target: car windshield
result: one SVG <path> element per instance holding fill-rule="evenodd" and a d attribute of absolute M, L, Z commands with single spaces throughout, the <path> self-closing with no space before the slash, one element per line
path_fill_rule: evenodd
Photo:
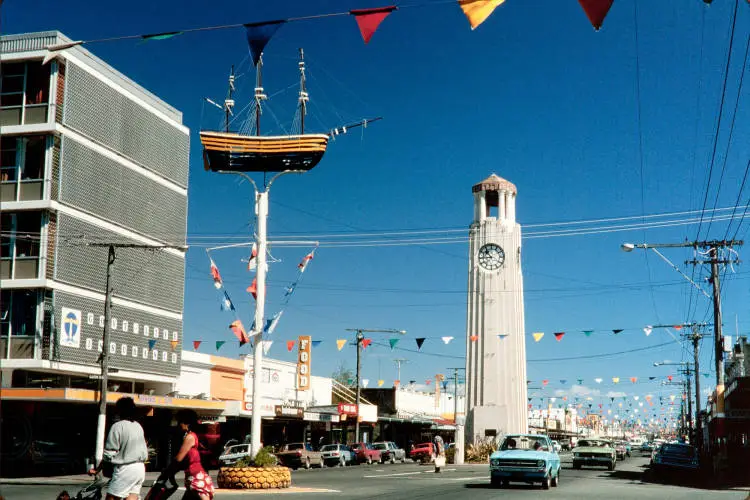
<path fill-rule="evenodd" d="M 538 438 L 531 436 L 507 436 L 504 440 L 500 448 L 502 451 L 515 449 L 522 450 L 537 450 L 548 444 L 545 438 Z"/>
<path fill-rule="evenodd" d="M 422 443 L 415 446 L 418 448 L 428 447 L 432 444 L 430 443 Z"/>
<path fill-rule="evenodd" d="M 303 444 L 301 443 L 298 443 L 294 444 L 289 444 L 287 449 L 291 451 L 301 449 L 303 448 Z"/>
<path fill-rule="evenodd" d="M 692 446 L 666 444 L 661 447 L 661 453 L 666 454 L 685 456 L 691 456 L 694 454 L 694 450 Z"/>
<path fill-rule="evenodd" d="M 334 451 L 338 450 L 338 445 L 334 444 L 332 445 L 325 445 L 322 447 L 321 447 L 320 451 Z"/>
<path fill-rule="evenodd" d="M 249 446 L 245 445 L 234 445 L 236 446 L 232 446 L 225 452 L 228 454 L 239 453 L 246 452 Z"/>
<path fill-rule="evenodd" d="M 377 450 L 383 450 L 387 448 L 386 444 L 384 443 L 375 443 L 374 445 L 373 443 L 373 448 Z"/>
<path fill-rule="evenodd" d="M 611 447 L 611 444 L 609 442 L 601 440 L 580 440 L 578 443 L 578 447 Z"/>

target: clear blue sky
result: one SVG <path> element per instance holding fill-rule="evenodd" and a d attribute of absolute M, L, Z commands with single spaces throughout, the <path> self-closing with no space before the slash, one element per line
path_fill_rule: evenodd
<path fill-rule="evenodd" d="M 617 1 L 599 33 L 593 31 L 576 0 L 529 2 L 509 0 L 473 32 L 455 4 L 397 11 L 382 24 L 369 45 L 363 44 L 353 19 L 346 17 L 285 25 L 267 47 L 265 88 L 270 95 L 296 82 L 296 47 L 304 47 L 310 66 L 311 126 L 335 127 L 338 113 L 345 119 L 381 115 L 386 119 L 333 143 L 321 164 L 308 175 L 279 180 L 271 192 L 270 234 L 315 234 L 347 231 L 469 227 L 472 215 L 471 186 L 494 171 L 518 185 L 518 216 L 522 224 L 701 209 L 720 95 L 733 1 L 716 1 L 708 8 L 699 0 L 638 3 L 638 52 L 635 45 L 633 0 Z M 699 296 L 697 313 L 688 313 L 689 286 L 658 257 L 619 251 L 621 241 L 673 242 L 696 237 L 696 225 L 631 232 L 525 240 L 524 261 L 528 379 L 550 381 L 546 395 L 579 379 L 605 394 L 614 375 L 622 378 L 615 390 L 641 394 L 663 391 L 658 381 L 632 386 L 628 377 L 664 376 L 677 370 L 652 367 L 654 361 L 683 359 L 683 351 L 675 344 L 623 356 L 551 362 L 534 361 L 652 347 L 672 340 L 662 329 L 648 337 L 639 329 L 648 324 L 703 320 L 708 301 Z M 399 345 L 414 350 L 416 337 L 428 337 L 421 354 L 375 347 L 365 351 L 363 378 L 384 379 L 388 387 L 395 377 L 393 357 L 406 357 L 401 380 L 423 380 L 462 362 L 464 352 L 467 244 L 424 246 L 319 249 L 274 335 L 273 357 L 292 360 L 284 341 L 306 333 L 324 342 L 313 353 L 313 374 L 329 375 L 342 360 L 354 367 L 354 348 L 336 351 L 335 339 L 348 337 L 345 328 L 399 328 L 409 332 Z M 238 64 L 248 55 L 242 29 L 186 35 L 161 42 L 122 41 L 88 46 L 94 53 L 183 112 L 192 133 L 188 228 L 193 248 L 188 252 L 184 333 L 186 349 L 195 338 L 206 342 L 200 349 L 211 353 L 214 340 L 230 340 L 220 353 L 235 356 L 238 352 L 227 326 L 233 317 L 220 311 L 202 243 L 233 242 L 249 228 L 249 187 L 202 169 L 197 131 L 219 121 L 218 109 L 202 111 L 202 98 L 223 99 L 229 65 Z M 373 2 L 132 1 L 125 3 L 70 1 L 62 9 L 53 1 L 31 0 L 3 5 L 3 32 L 58 29 L 77 40 L 279 18 L 375 6 Z M 750 130 L 747 84 L 743 92 L 717 206 L 734 206 L 750 149 L 745 139 Z M 747 4 L 740 2 L 733 58 L 709 203 L 712 207 L 727 141 L 750 18 Z M 244 290 L 251 280 L 237 252 L 216 252 L 216 260 L 247 327 L 251 304 Z M 734 334 L 736 314 L 741 332 L 748 330 L 748 280 L 742 268 L 725 282 L 724 315 L 728 333 Z M 271 267 L 268 311 L 274 313 L 305 249 L 277 249 L 273 255 L 283 261 Z M 279 120 L 289 125 L 295 97 L 293 89 L 270 101 Z M 639 57 L 643 150 L 641 175 L 637 121 L 636 53 Z M 705 340 L 703 371 L 713 373 L 709 340 Z M 587 339 L 581 330 L 626 328 L 620 335 L 597 332 Z M 722 238 L 727 222 L 713 223 L 709 237 Z M 692 256 L 690 251 L 667 251 L 677 264 Z M 531 332 L 546 332 L 542 342 L 533 343 Z M 457 339 L 447 347 L 438 339 L 446 334 Z M 555 331 L 568 332 L 561 342 L 554 341 Z"/>

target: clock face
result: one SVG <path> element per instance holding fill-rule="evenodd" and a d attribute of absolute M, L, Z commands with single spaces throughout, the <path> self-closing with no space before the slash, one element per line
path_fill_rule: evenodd
<path fill-rule="evenodd" d="M 478 260 L 480 266 L 487 270 L 492 271 L 497 270 L 503 266 L 505 258 L 504 250 L 498 245 L 493 243 L 489 243 L 482 246 L 479 251 Z"/>

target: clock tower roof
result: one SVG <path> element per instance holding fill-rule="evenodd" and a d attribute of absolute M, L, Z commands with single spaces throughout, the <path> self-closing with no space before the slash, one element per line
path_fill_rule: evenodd
<path fill-rule="evenodd" d="M 515 185 L 493 173 L 484 180 L 472 187 L 472 192 L 489 191 L 507 191 L 517 195 L 517 189 Z"/>

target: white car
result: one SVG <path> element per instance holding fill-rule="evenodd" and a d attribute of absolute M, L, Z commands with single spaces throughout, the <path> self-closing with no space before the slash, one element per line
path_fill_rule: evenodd
<path fill-rule="evenodd" d="M 235 464 L 240 459 L 251 456 L 250 451 L 250 444 L 240 444 L 227 447 L 219 458 L 219 461 L 222 466 L 227 466 Z"/>
<path fill-rule="evenodd" d="M 552 440 L 552 443 L 554 450 L 555 453 L 560 453 L 562 450 L 562 446 L 558 441 L 554 440 Z"/>

